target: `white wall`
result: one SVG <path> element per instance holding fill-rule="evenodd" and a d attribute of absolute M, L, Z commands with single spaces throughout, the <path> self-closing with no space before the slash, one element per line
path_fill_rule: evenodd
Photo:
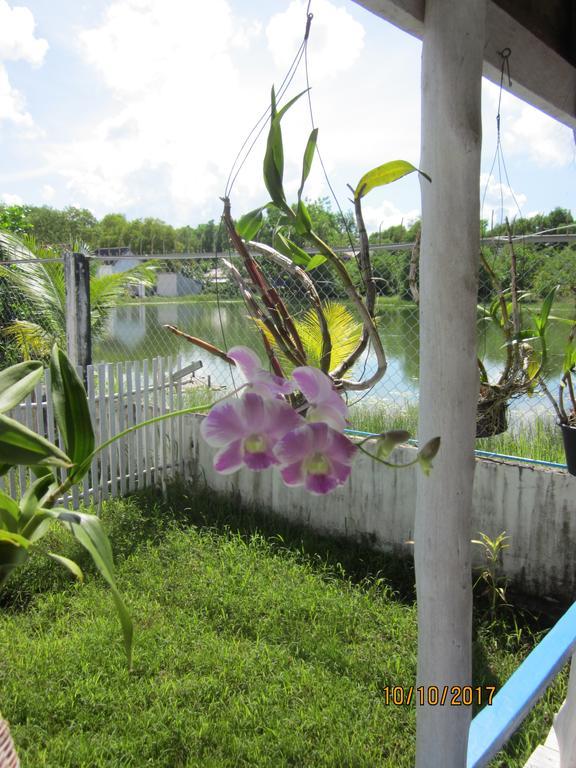
<path fill-rule="evenodd" d="M 576 600 L 576 478 L 560 470 L 549 470 L 478 459 L 475 477 L 473 526 L 469 536 L 476 539 L 479 530 L 494 538 L 504 529 L 510 537 L 503 559 L 504 572 L 520 589 L 540 595 L 557 595 Z M 315 497 L 301 490 L 285 487 L 276 471 L 255 472 L 243 471 L 231 476 L 218 475 L 212 468 L 213 451 L 199 436 L 197 417 L 192 417 L 192 468 L 206 478 L 209 486 L 219 491 L 240 493 L 244 501 L 256 503 L 270 509 L 295 522 L 307 524 L 319 531 L 365 539 L 375 547 L 385 551 L 396 550 L 411 554 L 412 546 L 404 542 L 413 539 L 417 468 L 392 470 L 379 466 L 363 455 L 357 456 L 351 478 L 346 486 L 325 497 Z M 408 447 L 397 450 L 393 460 L 407 461 L 416 450 Z M 480 562 L 477 550 L 476 565 Z"/>

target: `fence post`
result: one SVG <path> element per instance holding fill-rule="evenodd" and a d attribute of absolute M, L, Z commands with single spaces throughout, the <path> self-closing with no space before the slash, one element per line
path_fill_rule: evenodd
<path fill-rule="evenodd" d="M 90 277 L 88 257 L 84 254 L 65 252 L 64 257 L 66 292 L 66 319 L 67 353 L 71 362 L 75 367 L 80 365 L 84 371 L 92 361 L 91 329 L 90 316 Z"/>

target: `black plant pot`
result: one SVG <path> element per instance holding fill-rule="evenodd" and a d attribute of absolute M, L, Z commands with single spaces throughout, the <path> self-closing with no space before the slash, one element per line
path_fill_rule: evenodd
<path fill-rule="evenodd" d="M 559 424 L 562 430 L 567 466 L 569 473 L 576 476 L 576 426 L 572 426 L 567 424 Z"/>

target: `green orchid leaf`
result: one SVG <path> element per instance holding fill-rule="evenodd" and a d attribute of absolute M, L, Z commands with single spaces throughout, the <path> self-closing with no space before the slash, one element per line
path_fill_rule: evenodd
<path fill-rule="evenodd" d="M 0 413 L 4 413 L 19 405 L 32 390 L 41 379 L 43 374 L 43 364 L 35 360 L 14 365 L 0 372 Z"/>
<path fill-rule="evenodd" d="M 114 576 L 114 567 L 111 546 L 98 518 L 94 515 L 67 511 L 63 509 L 47 510 L 52 513 L 54 517 L 64 522 L 69 523 L 73 534 L 78 541 L 87 551 L 91 556 L 95 565 L 110 587 L 123 632 L 124 645 L 129 667 L 131 669 L 132 663 L 133 624 L 125 605 L 118 591 Z"/>
<path fill-rule="evenodd" d="M 64 556 L 60 555 L 56 553 L 48 552 L 48 556 L 61 564 L 69 570 L 80 582 L 84 582 L 84 575 L 82 571 L 76 562 Z"/>
<path fill-rule="evenodd" d="M 246 241 L 252 240 L 262 226 L 263 222 L 263 209 L 267 206 L 263 206 L 251 211 L 240 218 L 236 224 L 236 230 L 240 236 L 242 238 Z"/>
<path fill-rule="evenodd" d="M 48 465 L 64 467 L 71 467 L 72 463 L 69 457 L 62 451 L 47 440 L 18 422 L 6 416 L 0 416 L 0 464 L 17 465 Z"/>
<path fill-rule="evenodd" d="M 30 546 L 30 541 L 21 535 L 20 534 L 0 529 L 0 541 L 7 542 L 12 545 L 16 547 L 21 547 L 27 550 Z"/>
<path fill-rule="evenodd" d="M 310 215 L 304 202 L 300 199 L 297 206 L 296 218 L 294 223 L 296 231 L 300 234 L 303 235 L 310 233 L 312 229 L 312 223 Z"/>
<path fill-rule="evenodd" d="M 65 449 L 74 464 L 80 465 L 94 451 L 95 439 L 85 389 L 76 372 L 63 352 L 54 346 L 51 357 L 50 366 L 52 378 L 54 411 L 57 424 L 63 437 Z M 79 473 L 76 479 L 81 479 Z"/>
<path fill-rule="evenodd" d="M 298 200 L 300 200 L 305 183 L 309 175 L 311 169 L 314 156 L 316 149 L 318 133 L 318 129 L 316 128 L 311 131 L 304 153 L 302 173 L 301 183 L 298 192 Z"/>
<path fill-rule="evenodd" d="M 326 261 L 326 257 L 319 253 L 312 256 L 306 267 L 306 272 L 309 272 L 319 266 Z"/>
<path fill-rule="evenodd" d="M 419 463 L 423 473 L 428 476 L 433 468 L 432 461 L 437 454 L 440 447 L 441 439 L 440 437 L 435 437 L 426 443 L 418 453 L 418 463 Z"/>
<path fill-rule="evenodd" d="M 296 264 L 300 266 L 307 266 L 311 259 L 310 255 L 288 238 L 284 236 L 281 232 L 277 231 L 274 237 L 274 245 L 275 249 L 292 260 Z"/>
<path fill-rule="evenodd" d="M 381 459 L 386 459 L 399 444 L 406 443 L 410 438 L 410 433 L 404 430 L 392 430 L 380 435 L 377 441 L 376 452 L 377 457 Z"/>
<path fill-rule="evenodd" d="M 0 529 L 6 530 L 15 533 L 19 530 L 20 511 L 17 502 L 10 497 L 4 491 L 0 490 Z"/>
<path fill-rule="evenodd" d="M 407 161 L 399 160 L 394 160 L 379 166 L 371 170 L 362 176 L 354 192 L 354 198 L 357 200 L 363 197 L 374 188 L 391 183 L 413 172 L 418 172 L 427 179 L 431 181 L 430 177 Z"/>
<path fill-rule="evenodd" d="M 54 477 L 50 473 L 39 478 L 29 487 L 21 498 L 19 506 L 22 517 L 26 520 L 30 519 L 34 515 L 41 504 L 42 498 L 49 489 L 51 485 L 55 484 Z"/>

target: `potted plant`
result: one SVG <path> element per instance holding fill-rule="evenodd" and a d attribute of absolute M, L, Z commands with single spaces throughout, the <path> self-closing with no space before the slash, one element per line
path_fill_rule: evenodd
<path fill-rule="evenodd" d="M 576 399 L 572 377 L 576 370 L 576 346 L 575 342 L 576 332 L 576 322 L 570 331 L 565 352 L 561 378 L 558 391 L 558 399 L 554 398 L 545 382 L 541 378 L 540 383 L 543 390 L 553 405 L 557 418 L 557 423 L 562 432 L 568 470 L 569 474 L 576 475 Z M 569 404 L 565 407 L 565 394 L 566 390 L 568 394 Z"/>
<path fill-rule="evenodd" d="M 480 392 L 477 413 L 476 437 L 481 438 L 499 434 L 507 430 L 507 411 L 510 401 L 515 397 L 535 392 L 547 359 L 546 333 L 552 318 L 550 314 L 555 297 L 557 286 L 551 290 L 536 310 L 525 308 L 524 303 L 531 298 L 530 293 L 518 291 L 516 256 L 510 230 L 508 240 L 510 254 L 510 286 L 504 286 L 487 260 L 485 255 L 481 253 L 481 262 L 493 287 L 495 296 L 488 307 L 479 305 L 480 321 L 492 324 L 501 336 L 506 355 L 503 368 L 497 379 L 491 379 L 482 360 L 478 358 L 480 377 Z"/>

